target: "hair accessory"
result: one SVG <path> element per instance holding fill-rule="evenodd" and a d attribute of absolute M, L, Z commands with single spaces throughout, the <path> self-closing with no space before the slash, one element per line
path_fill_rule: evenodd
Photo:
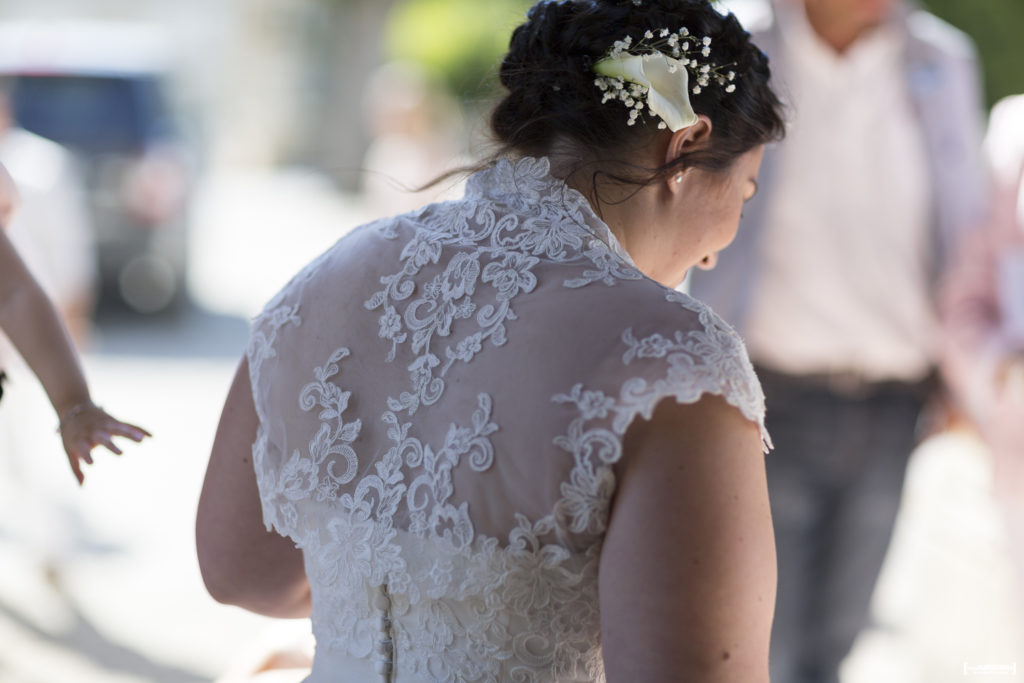
<path fill-rule="evenodd" d="M 690 126 L 698 121 L 690 102 L 690 93 L 697 95 L 714 80 L 727 94 L 735 91 L 735 72 L 710 62 L 701 62 L 701 58 L 710 58 L 712 38 L 691 36 L 687 27 L 675 31 L 666 28 L 646 31 L 643 37 L 635 42 L 631 36 L 615 42 L 607 55 L 594 64 L 593 70 L 598 76 L 593 83 L 604 93 L 602 104 L 611 100 L 622 101 L 630 111 L 627 123 L 631 126 L 635 124 L 646 104 L 652 113 L 660 118 L 659 129 L 667 128 L 675 132 Z M 690 78 L 696 82 L 691 89 Z"/>

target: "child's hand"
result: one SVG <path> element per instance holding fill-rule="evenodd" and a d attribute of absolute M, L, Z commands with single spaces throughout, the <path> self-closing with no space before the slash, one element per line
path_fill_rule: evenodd
<path fill-rule="evenodd" d="M 62 416 L 59 429 L 71 468 L 81 486 L 84 481 L 84 475 L 81 468 L 81 461 L 91 465 L 93 461 L 90 450 L 101 445 L 119 456 L 122 452 L 113 441 L 113 436 L 122 436 L 139 443 L 145 436 L 152 436 L 147 431 L 139 427 L 119 421 L 91 402 L 86 402 L 70 409 Z"/>

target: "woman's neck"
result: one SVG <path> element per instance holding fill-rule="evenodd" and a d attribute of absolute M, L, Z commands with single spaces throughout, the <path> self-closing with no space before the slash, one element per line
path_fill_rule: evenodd
<path fill-rule="evenodd" d="M 674 287 L 685 273 L 685 269 L 674 268 L 678 263 L 673 258 L 667 258 L 666 249 L 671 247 L 662 231 L 673 222 L 671 217 L 666 215 L 669 204 L 658 194 L 666 191 L 663 182 L 656 182 L 646 185 L 634 185 L 599 179 L 595 182 L 591 173 L 577 183 L 571 178 L 566 182 L 586 197 L 595 211 L 621 246 L 630 256 L 635 264 L 645 275 L 665 285 Z"/>
<path fill-rule="evenodd" d="M 651 175 L 660 164 L 664 163 L 665 151 L 664 140 L 653 137 L 645 145 L 634 150 L 635 162 L 615 162 L 581 161 L 577 149 L 554 145 L 548 154 L 552 174 L 564 180 L 568 186 L 582 194 L 616 239 L 644 274 L 664 284 L 682 277 L 674 268 L 666 268 L 663 229 L 673 221 L 666 213 L 670 208 L 663 195 L 667 192 L 665 180 L 651 180 Z M 616 178 L 632 178 L 637 182 L 623 182 Z"/>

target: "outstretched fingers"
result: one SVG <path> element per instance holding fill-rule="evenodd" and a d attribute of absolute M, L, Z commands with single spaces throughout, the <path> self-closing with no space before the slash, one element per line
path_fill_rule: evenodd
<path fill-rule="evenodd" d="M 108 429 L 111 435 L 125 437 L 137 442 L 141 442 L 144 438 L 153 436 L 147 430 L 132 424 L 118 421 L 111 418 L 111 422 L 108 425 Z"/>
<path fill-rule="evenodd" d="M 69 450 L 67 453 L 68 460 L 73 473 L 80 487 L 84 482 L 84 474 L 82 470 L 80 461 L 84 458 L 80 455 Z M 87 460 L 91 465 L 91 457 Z M 85 455 L 89 455 L 87 451 Z"/>
<path fill-rule="evenodd" d="M 92 449 L 98 446 L 102 446 L 116 455 L 124 453 L 114 441 L 114 437 L 123 437 L 138 442 L 151 435 L 147 430 L 132 424 L 121 422 L 90 402 L 73 410 L 61 421 L 60 430 L 70 466 L 80 485 L 84 482 L 84 475 L 81 468 L 82 461 L 89 465 L 93 464 Z"/>

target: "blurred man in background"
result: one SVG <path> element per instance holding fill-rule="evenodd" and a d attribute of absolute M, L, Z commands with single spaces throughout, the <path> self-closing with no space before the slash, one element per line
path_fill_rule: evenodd
<path fill-rule="evenodd" d="M 939 352 L 935 285 L 960 239 L 981 219 L 987 198 L 980 152 L 981 100 L 973 47 L 965 35 L 901 0 L 776 0 L 763 26 L 750 26 L 756 42 L 769 54 L 775 79 L 789 96 L 793 119 L 785 142 L 765 155 L 757 198 L 748 205 L 736 241 L 722 255 L 715 271 L 694 274 L 691 291 L 736 326 L 746 339 L 768 399 L 768 427 L 777 448 L 766 462 L 779 561 L 778 598 L 772 637 L 772 679 L 789 683 L 836 683 L 841 663 L 868 618 L 870 600 L 891 536 L 906 470 Z"/>

